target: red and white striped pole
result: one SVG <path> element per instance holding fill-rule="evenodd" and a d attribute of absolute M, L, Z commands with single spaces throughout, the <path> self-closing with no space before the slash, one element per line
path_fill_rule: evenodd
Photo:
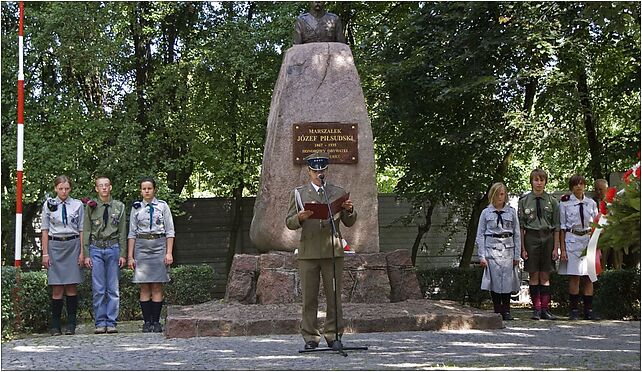
<path fill-rule="evenodd" d="M 19 60 L 18 71 L 18 90 L 17 94 L 18 98 L 17 117 L 17 178 L 16 201 L 15 260 L 15 267 L 20 269 L 21 263 L 22 231 L 22 197 L 23 175 L 24 124 L 24 83 L 23 60 L 23 28 L 24 6 L 23 1 L 19 1 L 19 26 L 18 35 L 19 49 L 18 56 Z"/>

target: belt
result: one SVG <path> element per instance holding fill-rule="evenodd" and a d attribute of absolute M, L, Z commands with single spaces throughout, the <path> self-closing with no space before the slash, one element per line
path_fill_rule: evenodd
<path fill-rule="evenodd" d="M 552 233 L 556 230 L 553 228 L 535 229 L 526 228 L 524 229 L 527 233 L 529 232 L 533 233 L 546 234 Z"/>
<path fill-rule="evenodd" d="M 137 234 L 136 237 L 138 239 L 152 240 L 157 239 L 163 237 L 167 236 L 166 235 L 165 233 L 160 233 L 162 234 Z"/>
<path fill-rule="evenodd" d="M 502 238 L 508 238 L 513 236 L 513 233 L 503 233 L 501 234 L 486 234 L 487 237 Z"/>
<path fill-rule="evenodd" d="M 61 237 L 49 236 L 50 241 L 51 240 L 58 241 L 66 241 L 73 240 L 79 238 L 79 235 L 71 235 L 73 236 Z"/>
<path fill-rule="evenodd" d="M 589 234 L 591 230 L 582 230 L 570 229 L 566 229 L 566 231 L 571 233 L 575 235 L 582 236 Z"/>
<path fill-rule="evenodd" d="M 112 246 L 117 243 L 118 243 L 118 239 L 112 239 L 108 240 L 91 240 L 90 245 L 92 245 L 101 248 L 108 248 Z"/>

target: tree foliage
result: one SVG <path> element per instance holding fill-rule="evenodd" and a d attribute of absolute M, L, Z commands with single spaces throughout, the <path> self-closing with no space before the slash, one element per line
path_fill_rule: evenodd
<path fill-rule="evenodd" d="M 640 3 L 633 2 L 328 2 L 325 7 L 342 18 L 363 86 L 373 129 L 380 186 L 414 202 L 420 220 L 418 239 L 431 228 L 431 211 L 441 203 L 469 220 L 468 231 L 474 231 L 490 183 L 504 180 L 514 194 L 528 190 L 528 171 L 537 165 L 549 171 L 552 188 L 564 185 L 569 174 L 579 172 L 595 178 L 623 169 L 634 160 L 639 147 L 640 117 Z M 294 18 L 309 7 L 303 2 L 29 2 L 25 14 L 25 134 L 24 227 L 28 261 L 36 260 L 33 221 L 55 175 L 66 173 L 75 181 L 73 197 L 93 195 L 93 176 L 106 173 L 114 180 L 114 196 L 128 203 L 139 197 L 137 180 L 145 174 L 159 178 L 160 196 L 175 206 L 183 196 L 226 196 L 236 198 L 256 193 L 270 100 L 284 51 L 290 47 Z M 3 253 L 11 252 L 15 204 L 17 33 L 17 3 L 3 2 L 2 7 L 2 237 Z M 238 202 L 232 205 L 237 223 L 245 213 Z M 469 241 L 464 256 L 473 252 Z"/>

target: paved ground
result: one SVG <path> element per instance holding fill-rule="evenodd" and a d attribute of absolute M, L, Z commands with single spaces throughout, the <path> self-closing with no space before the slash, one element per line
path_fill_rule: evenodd
<path fill-rule="evenodd" d="M 298 335 L 289 335 L 245 337 L 204 337 L 184 339 L 167 339 L 161 334 L 137 334 L 140 322 L 121 324 L 121 333 L 114 335 L 92 335 L 88 326 L 80 328 L 78 335 L 52 337 L 41 335 L 2 343 L 2 370 L 399 370 L 472 368 L 477 369 L 503 369 L 640 370 L 640 322 L 612 321 L 591 322 L 585 321 L 530 321 L 526 310 L 516 311 L 521 320 L 506 323 L 506 328 L 497 330 L 437 331 L 345 334 L 343 339 L 345 346 L 368 346 L 368 351 L 351 351 L 347 357 L 327 352 L 299 354 L 298 349 L 304 344 Z"/>

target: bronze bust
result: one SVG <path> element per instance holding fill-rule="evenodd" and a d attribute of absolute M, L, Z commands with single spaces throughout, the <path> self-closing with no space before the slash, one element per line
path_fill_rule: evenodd
<path fill-rule="evenodd" d="M 302 44 L 316 42 L 335 42 L 346 43 L 341 22 L 339 18 L 336 14 L 330 13 L 325 11 L 323 1 L 312 1 L 310 7 L 309 13 L 304 13 L 297 17 L 295 27 L 294 44 Z"/>

